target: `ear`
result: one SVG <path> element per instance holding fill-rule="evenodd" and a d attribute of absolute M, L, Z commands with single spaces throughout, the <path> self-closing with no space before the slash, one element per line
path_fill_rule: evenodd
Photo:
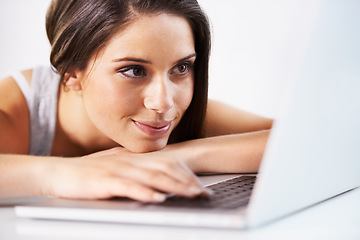
<path fill-rule="evenodd" d="M 74 91 L 81 91 L 82 89 L 82 87 L 81 82 L 79 78 L 79 74 L 74 72 L 75 73 L 68 74 L 68 72 L 65 76 L 68 80 L 66 82 L 66 87 L 71 90 Z"/>

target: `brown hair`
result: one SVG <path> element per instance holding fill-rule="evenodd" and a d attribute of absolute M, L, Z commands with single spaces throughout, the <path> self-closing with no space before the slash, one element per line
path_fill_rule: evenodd
<path fill-rule="evenodd" d="M 60 75 L 63 83 L 67 82 L 66 74 L 70 74 L 76 70 L 84 70 L 87 66 L 92 56 L 105 46 L 114 34 L 127 26 L 133 19 L 136 14 L 152 14 L 167 13 L 186 18 L 192 29 L 195 41 L 195 50 L 197 54 L 194 69 L 194 78 L 195 78 L 193 99 L 179 124 L 174 130 L 169 139 L 170 143 L 178 142 L 202 137 L 207 104 L 208 86 L 208 69 L 210 49 L 210 35 L 209 24 L 206 16 L 199 5 L 196 0 L 53 0 L 48 10 L 46 18 L 46 25 L 47 35 L 51 45 L 51 52 L 50 59 L 51 63 Z"/>

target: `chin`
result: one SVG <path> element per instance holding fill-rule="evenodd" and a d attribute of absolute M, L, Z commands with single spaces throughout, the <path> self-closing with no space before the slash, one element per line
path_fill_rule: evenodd
<path fill-rule="evenodd" d="M 128 146 L 123 145 L 125 148 L 131 152 L 136 153 L 145 153 L 162 150 L 162 149 L 166 147 L 167 143 L 167 139 L 166 141 L 162 139 L 163 140 L 151 141 L 146 141 L 136 144 L 132 144 Z"/>

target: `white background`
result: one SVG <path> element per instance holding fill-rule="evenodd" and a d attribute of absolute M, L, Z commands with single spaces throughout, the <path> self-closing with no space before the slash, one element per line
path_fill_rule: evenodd
<path fill-rule="evenodd" d="M 210 98 L 219 100 L 243 109 L 266 116 L 276 118 L 279 114 L 281 104 L 299 68 L 317 9 L 320 0 L 220 0 L 198 0 L 209 16 L 212 27 L 213 39 L 210 73 L 210 83 L 209 94 Z M 13 1 L 0 1 L 0 80 L 15 71 L 33 67 L 39 64 L 48 64 L 50 47 L 45 33 L 45 16 L 50 0 L 11 0 Z"/>

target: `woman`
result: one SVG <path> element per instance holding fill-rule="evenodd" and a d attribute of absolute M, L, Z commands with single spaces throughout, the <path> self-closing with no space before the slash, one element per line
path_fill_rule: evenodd
<path fill-rule="evenodd" d="M 207 99 L 208 64 L 210 47 L 210 36 L 207 18 L 195 0 L 71 0 L 67 1 L 55 0 L 50 4 L 46 21 L 47 34 L 52 47 L 50 59 L 55 72 L 49 68 L 39 67 L 16 74 L 1 81 L 0 86 L 0 196 L 7 197 L 38 195 L 49 195 L 67 198 L 98 199 L 122 196 L 145 202 L 160 202 L 166 200 L 166 192 L 191 198 L 208 192 L 201 186 L 193 172 L 257 172 L 272 121 Z"/>

